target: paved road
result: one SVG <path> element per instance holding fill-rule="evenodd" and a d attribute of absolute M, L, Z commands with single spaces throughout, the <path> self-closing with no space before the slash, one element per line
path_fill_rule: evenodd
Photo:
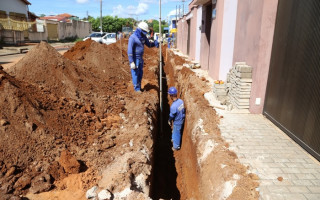
<path fill-rule="evenodd" d="M 27 54 L 25 53 L 21 53 L 23 54 L 14 54 L 10 55 L 0 56 L 0 65 L 1 65 L 5 68 L 3 69 L 7 69 L 9 68 L 15 64 Z M 61 48 L 57 49 L 59 53 L 63 54 L 67 51 L 66 48 Z"/>

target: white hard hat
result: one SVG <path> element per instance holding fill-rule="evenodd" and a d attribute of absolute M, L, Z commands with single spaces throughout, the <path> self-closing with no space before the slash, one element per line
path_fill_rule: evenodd
<path fill-rule="evenodd" d="M 138 25 L 139 28 L 147 32 L 149 32 L 149 28 L 147 23 L 142 21 L 142 23 L 141 21 Z"/>

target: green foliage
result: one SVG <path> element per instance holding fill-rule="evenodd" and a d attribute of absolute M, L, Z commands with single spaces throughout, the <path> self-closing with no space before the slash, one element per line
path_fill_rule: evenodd
<path fill-rule="evenodd" d="M 122 30 L 122 26 L 127 26 L 132 27 L 135 22 L 135 20 L 131 18 L 118 18 L 116 15 L 115 17 L 109 16 L 103 16 L 102 19 L 102 28 L 103 32 L 117 32 Z M 92 30 L 98 32 L 100 31 L 100 17 L 94 18 L 90 16 L 89 17 L 88 21 L 91 22 L 92 26 Z"/>

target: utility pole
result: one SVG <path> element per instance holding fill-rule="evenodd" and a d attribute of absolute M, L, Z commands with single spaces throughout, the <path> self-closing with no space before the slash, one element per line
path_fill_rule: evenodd
<path fill-rule="evenodd" d="M 184 4 L 185 0 L 182 0 L 183 4 L 183 12 L 182 16 L 184 16 Z"/>
<path fill-rule="evenodd" d="M 177 4 L 176 6 L 176 26 L 177 24 Z"/>
<path fill-rule="evenodd" d="M 101 35 L 103 33 L 102 28 L 102 0 L 100 0 L 100 29 Z"/>
<path fill-rule="evenodd" d="M 163 133 L 163 108 L 162 91 L 162 50 L 162 46 L 161 42 L 159 44 L 159 63 L 160 61 L 159 65 L 160 71 L 159 69 L 160 86 L 160 95 L 159 93 L 160 99 L 160 125 L 161 137 Z M 162 36 L 161 19 L 161 0 L 159 2 L 159 41 L 161 41 L 162 41 Z"/>
<path fill-rule="evenodd" d="M 181 6 L 179 4 L 179 19 L 181 16 L 181 12 L 180 14 L 181 10 Z"/>

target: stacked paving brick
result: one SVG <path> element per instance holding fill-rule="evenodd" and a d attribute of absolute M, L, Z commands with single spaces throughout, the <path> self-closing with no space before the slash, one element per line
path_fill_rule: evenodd
<path fill-rule="evenodd" d="M 247 65 L 243 62 L 237 62 L 232 68 L 228 74 L 227 77 L 227 86 L 229 91 L 228 94 L 229 100 L 232 105 L 236 108 L 241 109 L 248 109 L 249 107 L 249 101 L 251 92 L 252 78 L 252 67 Z"/>
<path fill-rule="evenodd" d="M 226 84 L 224 83 L 222 84 L 214 84 L 213 89 L 214 94 L 216 99 L 218 99 L 220 102 L 222 99 L 226 99 L 227 97 L 227 91 Z"/>

